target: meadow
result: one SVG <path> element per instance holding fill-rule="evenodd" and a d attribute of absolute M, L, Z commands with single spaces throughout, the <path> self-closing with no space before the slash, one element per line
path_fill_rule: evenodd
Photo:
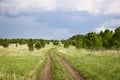
<path fill-rule="evenodd" d="M 39 80 L 40 74 L 43 69 L 46 62 L 47 54 L 48 53 L 50 53 L 51 61 L 51 65 L 50 63 L 51 68 L 51 72 L 53 80 L 74 80 L 71 74 L 67 68 L 65 68 L 65 66 L 62 61 L 59 57 L 60 56 L 74 69 L 76 70 L 83 76 L 87 79 L 92 80 L 120 80 L 120 51 L 112 50 L 107 50 L 101 51 L 103 50 L 97 51 L 93 51 L 85 49 L 76 49 L 75 47 L 71 46 L 68 48 L 63 48 L 63 45 L 58 46 L 54 46 L 51 44 L 44 46 L 46 47 L 39 50 L 35 49 L 34 51 L 29 51 L 27 45 L 20 45 L 17 47 L 16 48 L 15 44 L 11 44 L 8 48 L 2 48 L 0 45 L 0 80 Z"/>
<path fill-rule="evenodd" d="M 11 44 L 10 47 L 6 48 L 4 48 L 0 47 L 0 80 L 28 80 L 26 79 L 30 80 L 29 76 L 30 77 L 31 77 L 35 76 L 34 77 L 38 74 L 35 73 L 37 73 L 37 69 L 35 68 L 39 68 L 41 65 L 39 64 L 42 64 L 46 57 L 46 54 L 48 50 L 51 47 L 47 47 L 43 49 L 39 50 L 35 50 L 31 52 L 28 49 L 27 45 L 21 45 L 17 47 L 16 48 L 14 44 Z M 36 79 L 31 79 L 34 80 Z"/>
<path fill-rule="evenodd" d="M 120 51 L 109 50 L 101 51 L 94 51 L 83 49 L 79 49 L 79 50 L 72 46 L 67 49 L 63 48 L 58 48 L 58 50 L 57 50 L 59 54 L 60 55 L 74 68 L 87 78 L 91 80 L 120 80 Z"/>

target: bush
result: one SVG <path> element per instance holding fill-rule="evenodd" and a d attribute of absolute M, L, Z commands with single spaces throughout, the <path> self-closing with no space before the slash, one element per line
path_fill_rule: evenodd
<path fill-rule="evenodd" d="M 7 39 L 3 39 L 5 40 L 1 40 L 3 41 L 1 42 L 4 49 L 5 48 L 9 47 L 9 44 Z"/>
<path fill-rule="evenodd" d="M 29 39 L 27 44 L 29 49 L 29 51 L 34 51 L 34 43 L 32 39 Z"/>
<path fill-rule="evenodd" d="M 41 44 L 38 40 L 38 42 L 36 42 L 35 47 L 36 49 L 40 49 L 41 48 Z"/>

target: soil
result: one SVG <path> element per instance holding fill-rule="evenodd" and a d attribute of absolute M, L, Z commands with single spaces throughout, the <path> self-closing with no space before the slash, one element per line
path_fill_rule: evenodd
<path fill-rule="evenodd" d="M 54 80 L 52 79 L 51 66 L 51 59 L 50 54 L 49 52 L 47 58 L 46 63 L 41 73 L 40 74 L 40 80 Z"/>
<path fill-rule="evenodd" d="M 90 80 L 86 78 L 82 75 L 75 69 L 68 64 L 64 59 L 64 58 L 57 54 L 55 54 L 57 58 L 62 64 L 65 69 L 69 74 L 72 78 L 72 80 Z M 50 52 L 49 50 L 48 55 L 46 61 L 46 63 L 43 69 L 40 74 L 40 80 L 53 80 L 52 76 L 51 67 L 51 59 Z M 51 48 L 51 50 L 52 50 L 52 49 Z"/>
<path fill-rule="evenodd" d="M 62 63 L 65 68 L 69 73 L 69 74 L 72 76 L 73 80 L 89 80 L 87 79 L 81 75 L 78 71 L 71 67 L 61 56 L 57 55 L 56 56 Z"/>

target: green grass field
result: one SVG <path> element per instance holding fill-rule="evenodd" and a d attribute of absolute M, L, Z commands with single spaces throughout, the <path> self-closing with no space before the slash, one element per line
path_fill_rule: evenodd
<path fill-rule="evenodd" d="M 57 53 L 63 57 L 70 65 L 78 71 L 84 76 L 91 80 L 120 80 L 120 51 L 109 50 L 101 51 L 93 51 L 82 49 L 77 50 L 76 48 L 71 46 L 68 48 L 63 48 L 62 46 L 56 47 L 52 45 L 50 44 L 51 45 L 46 45 L 46 47 L 42 49 L 38 50 L 35 49 L 34 51 L 30 52 L 27 47 L 26 45 L 15 47 L 15 45 L 10 45 L 10 47 L 8 48 L 4 48 L 0 47 L 0 80 L 37 80 L 40 73 L 44 66 L 42 65 L 46 64 L 44 62 L 46 58 L 46 56 L 49 50 L 53 50 L 49 53 L 51 53 L 51 61 L 52 61 L 51 65 L 52 75 L 54 80 L 71 80 L 71 78 L 70 76 L 65 69 L 62 64 L 57 58 L 55 54 L 56 53 Z M 52 48 L 54 47 L 54 49 Z"/>
<path fill-rule="evenodd" d="M 43 64 L 41 63 L 45 60 L 47 51 L 49 51 L 47 50 L 51 48 L 49 47 L 47 47 L 43 49 L 39 50 L 35 50 L 31 52 L 29 51 L 28 50 L 26 45 L 23 45 L 16 48 L 16 47 L 13 46 L 15 45 L 11 45 L 10 47 L 6 49 L 4 48 L 0 48 L 0 80 L 27 80 L 27 79 L 29 76 L 31 71 L 34 70 L 34 69 L 38 63 L 41 64 Z M 37 72 L 36 70 L 32 76 L 36 76 L 35 72 L 36 73 Z"/>
<path fill-rule="evenodd" d="M 82 49 L 78 50 L 76 48 L 72 47 L 71 47 L 67 49 L 62 48 L 58 48 L 58 50 L 61 56 L 63 56 L 67 62 L 81 73 L 86 77 L 90 79 L 91 80 L 120 80 L 120 51 L 111 51 L 113 50 L 109 51 L 111 50 L 105 51 L 91 51 Z"/>

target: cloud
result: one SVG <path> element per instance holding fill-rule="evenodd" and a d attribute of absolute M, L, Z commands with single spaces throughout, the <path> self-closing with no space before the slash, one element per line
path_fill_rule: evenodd
<path fill-rule="evenodd" d="M 102 25 L 103 24 L 107 23 L 107 22 L 112 23 L 112 21 L 110 22 L 108 21 L 111 20 L 113 18 L 115 17 L 114 16 L 104 16 L 106 15 L 95 16 L 85 12 L 43 12 L 45 13 L 41 13 L 34 16 L 35 15 L 31 16 L 32 15 L 28 16 L 20 16 L 12 18 L 13 17 L 5 17 L 5 15 L 3 19 L 1 16 L 0 21 L 0 25 L 5 24 L 2 26 L 8 26 L 12 28 L 14 27 L 15 30 L 17 28 L 22 31 L 19 31 L 21 34 L 21 32 L 25 32 L 25 30 L 27 30 L 26 32 L 26 36 L 28 33 L 30 37 L 30 30 L 33 34 L 31 35 L 32 37 L 34 33 L 35 35 L 33 36 L 38 36 L 39 33 L 40 36 L 44 36 L 43 35 L 48 37 L 55 38 L 63 38 L 61 37 L 65 38 L 70 35 L 73 34 L 77 34 L 81 33 L 86 34 L 84 33 L 90 32 L 97 27 Z M 105 28 L 106 27 L 112 27 L 108 25 L 110 24 L 106 24 Z M 32 30 L 32 26 L 36 27 L 35 28 L 35 33 L 34 31 L 34 27 Z M 115 18 L 119 19 L 119 17 L 116 17 Z M 114 21 L 114 22 L 118 22 L 116 21 L 118 20 Z M 36 33 L 39 32 L 38 34 Z M 55 35 L 53 36 L 50 35 Z M 22 30 L 20 29 L 22 28 Z M 3 31 L 5 31 L 4 29 Z M 54 29 L 54 33 L 53 31 Z M 48 35 L 49 33 L 49 37 Z M 5 19 L 6 18 L 8 19 Z M 119 22 L 118 23 L 119 25 Z"/>
<path fill-rule="evenodd" d="M 112 19 L 108 21 L 103 23 L 102 26 L 99 27 L 95 29 L 96 32 L 105 31 L 105 29 L 108 29 L 114 31 L 115 28 L 119 26 L 120 26 L 120 19 Z"/>
<path fill-rule="evenodd" d="M 85 1 L 87 0 L 81 0 L 81 3 L 77 6 L 78 10 L 83 11 L 87 11 L 91 13 L 100 14 L 112 15 L 113 14 L 120 14 L 120 9 L 119 11 L 120 6 L 119 3 L 120 5 L 120 0 L 91 0 Z"/>
<path fill-rule="evenodd" d="M 5 14 L 16 15 L 23 13 L 30 13 L 35 12 L 35 13 L 43 11 L 49 11 L 54 9 L 55 7 L 54 8 L 55 4 L 55 1 L 53 0 L 2 0 L 4 1 L 0 1 L 0 5 L 1 13 Z"/>
<path fill-rule="evenodd" d="M 89 12 L 93 14 L 102 14 L 109 15 L 116 14 L 120 14 L 120 7 L 119 3 L 120 5 L 120 0 L 4 0 L 0 1 L 0 13 L 5 14 L 13 15 L 17 15 L 25 13 L 25 14 L 28 13 L 28 14 L 31 13 L 38 13 L 52 11 L 84 11 Z"/>
<path fill-rule="evenodd" d="M 0 16 L 0 37 L 5 38 L 19 38 L 17 37 L 22 38 L 38 38 L 53 39 L 64 39 L 68 38 L 71 34 L 72 33 L 68 30 L 70 29 L 64 28 L 60 28 L 59 26 L 59 28 L 52 26 L 51 26 L 48 24 L 42 23 L 38 23 L 34 21 L 34 17 L 26 16 L 28 17 L 21 16 L 16 18 L 12 18 L 8 17 Z"/>
<path fill-rule="evenodd" d="M 75 34 L 88 32 L 95 31 L 99 32 L 101 30 L 105 30 L 106 28 L 110 29 L 114 29 L 118 26 L 120 25 L 120 0 L 0 0 L 0 37 L 13 37 L 13 38 L 17 36 L 19 37 L 23 37 L 28 38 L 28 37 L 39 38 L 60 39 L 64 39 L 71 35 L 71 34 Z"/>
<path fill-rule="evenodd" d="M 108 21 L 105 23 L 106 25 L 112 27 L 110 26 L 116 27 L 120 26 L 120 18 L 116 19 L 112 19 Z"/>
<path fill-rule="evenodd" d="M 111 1 L 107 0 L 108 1 L 110 2 L 104 2 L 103 6 L 104 4 L 103 10 L 105 14 L 119 14 L 120 16 L 120 8 L 119 10 L 120 6 L 119 3 L 120 5 L 120 0 L 109 0 Z"/>
<path fill-rule="evenodd" d="M 37 16 L 36 17 L 35 21 L 39 23 L 39 22 L 46 23 L 47 23 L 51 26 L 61 27 L 65 28 L 63 27 L 69 28 L 69 30 L 73 33 L 84 33 L 90 31 L 90 32 L 97 27 L 102 25 L 104 23 L 112 19 L 113 18 L 118 18 L 119 20 L 119 16 L 115 16 L 115 17 L 113 16 L 99 15 L 100 16 L 96 15 L 92 15 L 86 12 L 47 12 L 49 13 L 44 13 L 40 14 Z"/>
<path fill-rule="evenodd" d="M 107 27 L 106 28 L 103 24 L 103 26 L 96 28 L 95 31 L 99 33 L 101 31 L 105 31 L 107 29 L 114 31 L 114 29 Z"/>
<path fill-rule="evenodd" d="M 50 39 L 66 39 L 72 35 L 72 33 L 70 33 L 69 29 L 65 28 L 59 28 L 51 27 L 53 28 L 49 28 L 49 29 L 45 31 L 44 36 L 45 38 Z"/>

